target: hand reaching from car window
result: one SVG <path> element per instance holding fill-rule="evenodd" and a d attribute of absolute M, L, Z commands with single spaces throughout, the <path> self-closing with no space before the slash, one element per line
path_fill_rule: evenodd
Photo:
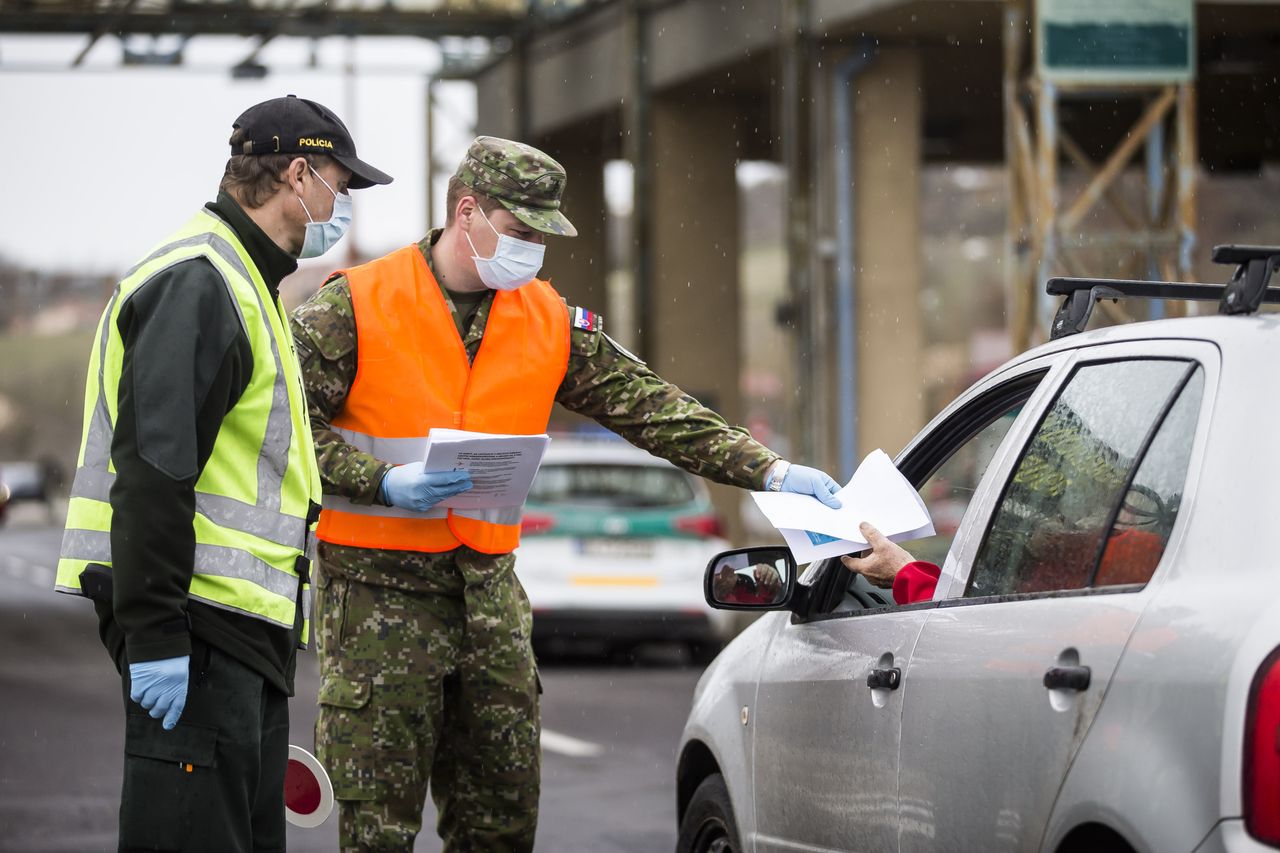
<path fill-rule="evenodd" d="M 895 577 L 902 568 L 915 560 L 910 553 L 884 536 L 879 530 L 869 523 L 863 522 L 860 526 L 860 530 L 872 548 L 866 557 L 841 556 L 841 560 L 844 566 L 851 571 L 861 574 L 877 587 L 886 588 L 893 587 Z"/>

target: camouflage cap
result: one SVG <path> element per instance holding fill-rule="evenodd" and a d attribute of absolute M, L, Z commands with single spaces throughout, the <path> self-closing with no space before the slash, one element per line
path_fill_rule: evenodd
<path fill-rule="evenodd" d="M 498 201 L 518 219 L 538 231 L 551 235 L 573 237 L 578 231 L 560 210 L 560 201 L 567 179 L 564 167 L 542 151 L 516 141 L 484 136 L 474 140 L 455 175 L 461 183 Z"/>

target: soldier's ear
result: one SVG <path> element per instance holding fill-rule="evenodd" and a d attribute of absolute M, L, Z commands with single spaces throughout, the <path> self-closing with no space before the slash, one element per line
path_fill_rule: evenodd
<path fill-rule="evenodd" d="M 473 214 L 478 203 L 474 197 L 469 195 L 463 195 L 458 201 L 455 210 L 455 219 L 464 231 L 469 231 L 472 222 Z"/>

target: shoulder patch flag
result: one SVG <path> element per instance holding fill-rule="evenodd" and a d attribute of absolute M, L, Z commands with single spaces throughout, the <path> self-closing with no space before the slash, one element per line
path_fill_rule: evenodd
<path fill-rule="evenodd" d="M 595 332 L 600 331 L 602 324 L 602 318 L 597 313 L 580 308 L 575 306 L 572 327 L 589 332 Z"/>

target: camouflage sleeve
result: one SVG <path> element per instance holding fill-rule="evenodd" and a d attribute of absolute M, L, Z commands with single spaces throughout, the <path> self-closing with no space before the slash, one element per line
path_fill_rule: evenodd
<path fill-rule="evenodd" d="M 566 376 L 558 391 L 557 401 L 572 411 L 594 419 L 632 443 L 690 472 L 724 484 L 758 490 L 763 489 L 766 472 L 779 456 L 753 439 L 745 429 L 727 424 L 722 417 L 658 375 L 602 332 L 572 328 L 570 355 Z"/>
<path fill-rule="evenodd" d="M 324 492 L 345 497 L 358 504 L 368 505 L 374 502 L 381 482 L 390 465 L 348 444 L 331 426 L 331 421 L 342 409 L 358 368 L 357 335 L 349 284 L 340 276 L 333 279 L 293 312 L 292 329 L 308 401 L 309 414 Z"/>

